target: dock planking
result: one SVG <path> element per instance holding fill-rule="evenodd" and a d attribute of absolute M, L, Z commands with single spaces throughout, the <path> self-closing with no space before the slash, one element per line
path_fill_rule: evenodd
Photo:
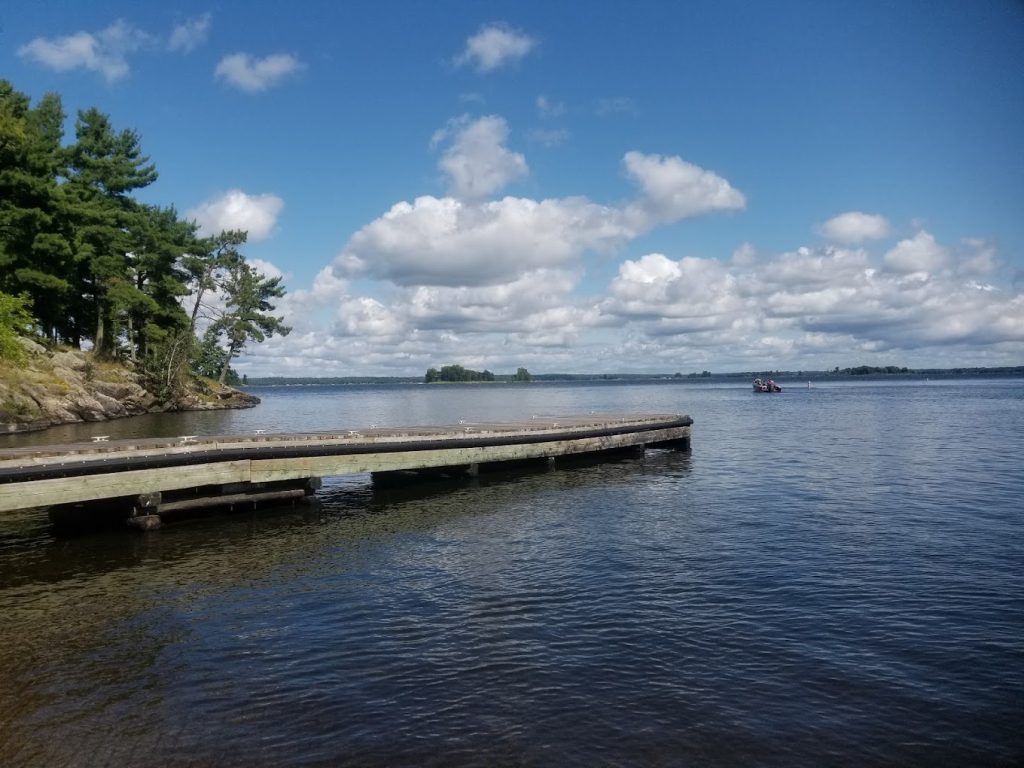
<path fill-rule="evenodd" d="M 316 432 L 207 436 L 203 435 L 96 441 L 64 445 L 33 446 L 0 450 L 0 512 L 118 500 L 129 503 L 132 515 L 157 514 L 175 509 L 262 500 L 291 499 L 314 492 L 322 477 L 367 473 L 382 477 L 396 472 L 438 472 L 474 474 L 478 471 L 578 454 L 596 454 L 648 447 L 689 448 L 691 417 L 677 414 L 592 414 L 568 416 L 538 416 L 514 422 L 469 422 L 432 426 L 391 427 L 379 426 Z"/>

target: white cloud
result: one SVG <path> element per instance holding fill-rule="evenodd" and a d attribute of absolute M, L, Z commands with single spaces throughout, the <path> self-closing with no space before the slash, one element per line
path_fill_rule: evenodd
<path fill-rule="evenodd" d="M 578 282 L 580 276 L 571 270 L 541 268 L 524 272 L 501 284 L 480 286 L 416 286 L 404 290 L 396 299 L 403 306 L 411 324 L 418 328 L 439 330 L 457 327 L 462 331 L 510 333 L 535 330 L 538 316 L 553 312 L 567 312 L 566 304 L 569 295 Z M 560 321 L 567 320 L 564 314 Z"/>
<path fill-rule="evenodd" d="M 738 290 L 736 278 L 716 260 L 686 257 L 677 261 L 657 253 L 624 262 L 609 288 L 609 295 L 602 304 L 602 312 L 619 317 L 656 321 L 662 327 L 651 327 L 649 331 L 662 334 L 667 328 L 673 333 L 697 330 L 708 330 L 729 325 L 748 305 Z"/>
<path fill-rule="evenodd" d="M 928 273 L 940 269 L 946 265 L 948 258 L 948 251 L 937 243 L 932 235 L 925 231 L 920 231 L 913 238 L 902 240 L 883 257 L 887 268 L 900 273 Z"/>
<path fill-rule="evenodd" d="M 954 272 L 940 271 L 923 280 L 920 275 L 875 268 L 877 260 L 865 251 L 801 248 L 796 251 L 742 264 L 690 257 L 675 260 L 656 253 L 623 262 L 600 306 L 602 313 L 626 324 L 631 340 L 656 356 L 712 349 L 717 360 L 730 360 L 737 369 L 766 367 L 823 368 L 822 355 L 837 355 L 837 364 L 861 354 L 893 354 L 907 364 L 907 355 L 964 345 L 991 347 L 1010 344 L 1024 350 L 1024 294 L 959 278 Z M 940 248 L 928 236 L 919 242 L 929 243 L 928 251 Z"/>
<path fill-rule="evenodd" d="M 473 66 L 478 72 L 486 73 L 523 59 L 536 45 L 536 40 L 523 32 L 514 29 L 503 23 L 493 23 L 484 26 L 475 34 L 467 39 L 465 49 L 454 60 L 455 66 Z"/>
<path fill-rule="evenodd" d="M 199 225 L 201 235 L 206 236 L 216 235 L 223 230 L 247 230 L 249 242 L 254 242 L 267 239 L 272 233 L 285 203 L 281 198 L 273 194 L 249 195 L 240 190 L 235 189 L 186 211 L 185 217 L 196 221 Z"/>
<path fill-rule="evenodd" d="M 279 53 L 260 58 L 256 58 L 246 53 L 234 53 L 223 58 L 218 64 L 215 71 L 215 77 L 220 78 L 233 86 L 250 93 L 260 92 L 279 85 L 288 78 L 295 75 L 303 69 L 304 65 L 294 55 Z"/>
<path fill-rule="evenodd" d="M 746 203 L 744 195 L 733 187 L 723 177 L 682 160 L 679 156 L 665 157 L 656 154 L 646 155 L 636 151 L 626 152 L 624 163 L 627 175 L 639 184 L 644 194 L 642 199 L 629 207 L 628 213 L 638 219 L 638 227 L 645 229 L 656 223 L 670 223 L 687 217 L 719 210 L 736 210 L 744 208 Z"/>
<path fill-rule="evenodd" d="M 821 234 L 833 242 L 844 244 L 855 244 L 871 239 L 880 239 L 886 237 L 890 234 L 890 224 L 884 216 L 853 211 L 838 215 L 825 222 L 820 229 Z"/>
<path fill-rule="evenodd" d="M 978 276 L 987 275 L 995 272 L 999 265 L 996 249 L 993 243 L 978 238 L 966 238 L 961 243 L 963 251 L 958 269 L 961 274 L 972 276 Z"/>
<path fill-rule="evenodd" d="M 486 203 L 466 203 L 455 199 L 424 196 L 411 203 L 399 203 L 381 217 L 356 232 L 334 263 L 339 276 L 370 276 L 403 285 L 485 285 L 506 282 L 525 271 L 545 267 L 554 267 L 572 262 L 586 249 L 606 249 L 635 235 L 625 228 L 617 211 L 577 198 L 538 201 L 510 197 Z"/>
<path fill-rule="evenodd" d="M 287 278 L 286 274 L 275 265 L 268 261 L 256 258 L 247 258 L 246 261 L 261 275 L 266 278 Z"/>
<path fill-rule="evenodd" d="M 564 103 L 555 101 L 544 95 L 539 95 L 536 100 L 537 111 L 542 118 L 552 118 L 562 116 L 566 111 Z"/>
<path fill-rule="evenodd" d="M 433 146 L 450 140 L 450 145 L 443 153 L 438 165 L 447 178 L 450 191 L 456 197 L 466 200 L 482 199 L 500 190 L 510 183 L 528 174 L 529 170 L 525 158 L 522 154 L 510 151 L 505 145 L 509 132 L 507 124 L 502 117 L 491 115 L 472 120 L 467 115 L 450 121 L 447 127 L 434 133 Z"/>
<path fill-rule="evenodd" d="M 245 362 L 249 373 L 300 375 L 314 369 L 321 375 L 363 373 L 420 375 L 429 366 L 452 362 L 501 372 L 524 364 L 533 372 L 803 369 L 818 370 L 853 364 L 933 366 L 1016 364 L 1024 352 L 1024 291 L 962 278 L 955 270 L 941 270 L 925 280 L 883 268 L 883 254 L 862 250 L 805 247 L 771 256 L 743 246 L 740 261 L 650 254 L 623 261 L 601 297 L 579 296 L 583 268 L 545 267 L 526 268 L 492 284 L 451 286 L 414 284 L 390 287 L 385 296 L 357 295 L 353 284 L 325 271 L 311 292 L 300 292 L 285 321 L 297 329 L 286 341 L 272 339 Z M 307 324 L 317 294 L 331 314 L 321 326 Z"/>
<path fill-rule="evenodd" d="M 98 72 L 110 83 L 127 76 L 130 71 L 127 56 L 152 43 L 152 36 L 119 19 L 105 29 L 95 33 L 81 31 L 68 36 L 48 39 L 42 37 L 36 38 L 18 49 L 18 55 L 35 61 L 51 69 L 60 72 L 82 69 Z"/>
<path fill-rule="evenodd" d="M 205 13 L 200 16 L 189 18 L 175 26 L 168 41 L 168 48 L 173 51 L 181 51 L 185 53 L 189 53 L 207 40 L 212 22 L 210 13 Z"/>
<path fill-rule="evenodd" d="M 513 197 L 481 202 L 474 193 L 496 188 L 526 163 L 510 162 L 502 142 L 506 129 L 501 118 L 484 118 L 472 123 L 462 120 L 435 136 L 435 143 L 455 133 L 447 167 L 460 198 L 423 196 L 410 203 L 404 201 L 354 234 L 333 264 L 338 275 L 345 278 L 364 276 L 404 285 L 474 286 L 500 284 L 533 269 L 574 267 L 585 252 L 608 253 L 659 224 L 717 210 L 742 207 L 745 198 L 724 179 L 676 157 L 627 153 L 625 161 L 631 177 L 639 183 L 641 194 L 625 207 L 604 206 L 580 197 L 541 200 Z"/>
<path fill-rule="evenodd" d="M 393 338 L 406 332 L 407 328 L 404 320 L 378 300 L 366 297 L 357 297 L 344 300 L 338 307 L 336 314 L 337 325 L 335 330 L 343 336 L 382 339 Z"/>
<path fill-rule="evenodd" d="M 731 258 L 732 264 L 739 267 L 747 267 L 756 263 L 757 254 L 756 250 L 752 244 L 748 242 L 744 242 L 733 251 Z"/>
<path fill-rule="evenodd" d="M 865 235 L 876 229 L 858 225 L 837 232 L 864 245 L 801 247 L 785 253 L 768 253 L 745 241 L 720 258 L 651 253 L 623 260 L 604 286 L 591 282 L 620 248 L 657 226 L 700 214 L 742 209 L 746 198 L 724 178 L 680 158 L 631 152 L 623 158 L 625 173 L 639 188 L 631 201 L 607 206 L 580 196 L 539 200 L 510 196 L 492 199 L 423 196 L 397 205 L 356 232 L 308 290 L 293 291 L 278 306 L 295 330 L 286 342 L 274 339 L 261 346 L 248 373 L 300 374 L 315 369 L 322 375 L 358 373 L 421 374 L 427 367 L 450 362 L 503 372 L 524 364 L 534 372 L 819 369 L 863 363 L 911 365 L 1012 364 L 1024 355 L 1024 287 L 1001 286 L 996 248 L 989 240 L 963 240 L 950 250 L 924 230 L 888 250 Z M 453 121 L 434 138 L 463 164 L 448 174 L 453 186 L 472 192 L 501 187 L 497 182 L 464 181 L 485 178 L 494 158 L 506 153 L 507 125 L 496 117 Z M 495 178 L 507 179 L 510 171 L 492 172 Z"/>

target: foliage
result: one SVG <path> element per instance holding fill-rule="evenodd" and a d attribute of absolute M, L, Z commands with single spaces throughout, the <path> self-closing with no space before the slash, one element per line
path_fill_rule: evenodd
<path fill-rule="evenodd" d="M 431 367 L 426 373 L 425 378 L 426 383 L 441 382 L 479 382 L 483 381 L 492 382 L 496 380 L 494 374 L 487 370 L 481 372 L 467 369 L 460 365 L 443 366 L 439 371 Z"/>
<path fill-rule="evenodd" d="M 126 130 L 116 134 L 107 117 L 94 108 L 80 112 L 76 121 L 76 143 L 68 148 L 68 178 L 66 184 L 69 216 L 74 226 L 73 256 L 84 290 L 77 297 L 77 312 L 84 322 L 87 317 L 95 329 L 92 337 L 94 350 L 101 359 L 113 355 L 121 322 L 133 313 L 154 311 L 154 307 L 145 303 L 146 295 L 136 287 L 132 273 L 135 256 L 131 249 L 142 228 L 148 211 L 128 195 L 131 191 L 147 186 L 157 179 L 156 169 L 141 152 L 140 139 L 135 132 Z"/>
<path fill-rule="evenodd" d="M 31 301 L 27 295 L 15 296 L 0 292 L 0 359 L 18 364 L 25 359 L 25 351 L 18 342 L 18 336 L 28 336 L 34 323 L 30 309 Z"/>
<path fill-rule="evenodd" d="M 905 367 L 891 366 L 878 367 L 862 365 L 856 367 L 844 369 L 840 372 L 849 375 L 893 374 L 904 373 L 908 373 L 909 369 Z"/>
<path fill-rule="evenodd" d="M 227 352 L 221 348 L 219 341 L 219 335 L 216 328 L 212 326 L 207 329 L 192 358 L 191 365 L 193 372 L 197 375 L 209 378 L 217 378 L 227 359 Z"/>
<path fill-rule="evenodd" d="M 193 305 L 189 326 L 194 334 L 199 318 L 212 319 L 213 309 L 205 303 L 205 298 L 213 293 L 224 282 L 232 267 L 245 260 L 237 248 L 247 241 L 247 232 L 231 230 L 222 232 L 216 236 L 194 241 L 192 249 L 182 257 L 182 264 L 193 299 Z"/>
<path fill-rule="evenodd" d="M 239 249 L 247 240 L 245 231 L 229 231 L 201 239 L 195 222 L 182 220 L 174 207 L 143 204 L 132 195 L 157 180 L 157 168 L 142 151 L 140 136 L 133 130 L 115 130 L 108 116 L 93 108 L 78 111 L 73 142 L 63 146 L 65 116 L 59 95 L 48 93 L 35 105 L 7 81 L 0 79 L 0 292 L 9 297 L 24 297 L 31 325 L 51 343 L 64 343 L 78 349 L 90 344 L 98 360 L 120 357 L 132 361 L 160 397 L 172 397 L 191 370 L 205 370 L 224 381 L 238 378 L 228 364 L 249 343 L 289 331 L 280 318 L 271 316 L 272 299 L 285 295 L 279 279 L 262 278 L 248 265 Z M 213 328 L 211 342 L 197 343 L 198 326 Z M 217 311 L 214 294 L 227 300 L 227 310 Z"/>
<path fill-rule="evenodd" d="M 189 362 L 195 343 L 194 337 L 186 330 L 182 329 L 174 332 L 149 345 L 146 356 L 141 361 L 140 370 L 148 389 L 163 401 L 170 401 L 180 396 L 185 390 L 190 373 Z"/>
<path fill-rule="evenodd" d="M 526 368 L 522 367 L 519 367 L 513 379 L 514 381 L 519 382 L 530 382 L 533 378 Z"/>
<path fill-rule="evenodd" d="M 220 384 L 226 383 L 230 362 L 251 339 L 260 342 L 276 334 L 284 336 L 292 330 L 283 324 L 283 319 L 269 314 L 275 307 L 271 300 L 283 296 L 285 292 L 280 277 L 268 278 L 244 261 L 232 263 L 228 268 L 226 278 L 220 287 L 225 293 L 227 306 L 226 311 L 211 326 L 212 332 L 226 340 L 226 355 L 219 374 Z"/>

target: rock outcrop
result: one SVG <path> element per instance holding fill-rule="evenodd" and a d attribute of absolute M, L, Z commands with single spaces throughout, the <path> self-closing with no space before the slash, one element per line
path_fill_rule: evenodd
<path fill-rule="evenodd" d="M 0 432 L 28 431 L 66 423 L 102 421 L 153 412 L 253 407 L 260 402 L 255 396 L 206 380 L 195 380 L 184 394 L 171 401 L 161 400 L 144 386 L 141 377 L 121 363 L 96 361 L 90 353 L 73 350 L 49 352 L 40 345 L 28 340 L 21 340 L 28 360 L 17 366 L 0 363 Z"/>

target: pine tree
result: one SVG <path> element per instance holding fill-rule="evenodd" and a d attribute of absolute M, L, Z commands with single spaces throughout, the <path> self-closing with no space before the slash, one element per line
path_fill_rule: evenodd
<path fill-rule="evenodd" d="M 246 231 L 230 230 L 224 231 L 215 236 L 194 241 L 190 250 L 183 255 L 181 262 L 194 299 L 189 325 L 191 332 L 195 333 L 198 319 L 209 309 L 204 302 L 206 297 L 216 291 L 221 283 L 225 281 L 232 268 L 245 260 L 237 248 L 247 241 Z"/>
<path fill-rule="evenodd" d="M 0 81 L 0 288 L 12 294 L 25 294 L 31 298 L 41 332 L 52 341 L 68 335 L 67 304 L 72 292 L 70 277 L 71 254 L 70 235 L 63 192 L 58 182 L 64 171 L 61 143 L 64 115 L 59 96 L 47 93 L 34 109 L 30 109 L 28 97 L 15 91 L 8 81 Z"/>
<path fill-rule="evenodd" d="M 223 316 L 214 323 L 215 332 L 224 336 L 227 344 L 226 358 L 220 372 L 219 381 L 223 384 L 226 380 L 231 360 L 238 356 L 249 340 L 260 342 L 276 334 L 287 335 L 292 329 L 284 325 L 281 318 L 266 314 L 275 308 L 270 299 L 282 297 L 285 293 L 280 277 L 269 278 L 262 275 L 248 263 L 242 261 L 232 266 L 222 287 L 227 299 L 227 309 Z"/>
<path fill-rule="evenodd" d="M 115 133 L 107 116 L 94 109 L 80 111 L 76 123 L 76 143 L 68 149 L 69 177 L 67 185 L 70 215 L 75 227 L 75 257 L 80 300 L 74 313 L 81 329 L 86 321 L 94 323 L 93 346 L 100 357 L 112 355 L 116 341 L 116 322 L 118 313 L 135 304 L 135 297 L 130 294 L 131 273 L 130 258 L 132 226 L 139 226 L 140 205 L 128 193 L 153 183 L 157 177 L 156 169 L 141 152 L 139 134 L 129 130 Z"/>

